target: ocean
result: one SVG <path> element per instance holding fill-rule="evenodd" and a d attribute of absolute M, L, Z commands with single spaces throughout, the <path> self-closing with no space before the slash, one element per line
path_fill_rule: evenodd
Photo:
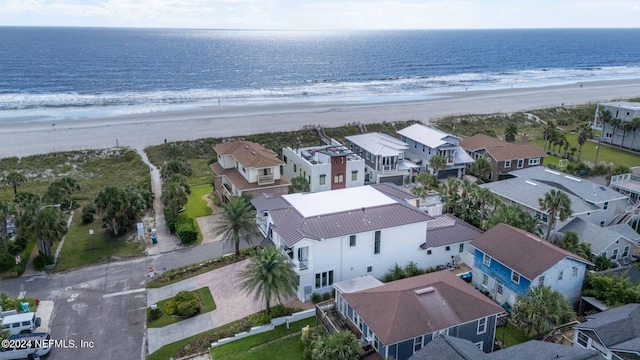
<path fill-rule="evenodd" d="M 19 121 L 46 121 L 63 118 L 84 118 L 193 108 L 208 105 L 230 106 L 248 104 L 302 102 L 322 102 L 373 103 L 428 99 L 454 91 L 547 86 L 589 81 L 640 78 L 640 29 L 464 30 L 368 31 L 269 31 L 91 28 L 0 27 L 0 119 L 23 119 Z"/>

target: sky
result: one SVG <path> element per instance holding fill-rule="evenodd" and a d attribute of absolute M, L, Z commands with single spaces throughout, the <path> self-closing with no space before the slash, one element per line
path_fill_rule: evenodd
<path fill-rule="evenodd" d="M 75 26 L 234 29 L 348 30 L 353 29 L 481 29 L 504 28 L 640 28 L 640 1 L 636 0 L 359 0 L 342 1 L 322 0 L 0 0 L 0 26 Z"/>

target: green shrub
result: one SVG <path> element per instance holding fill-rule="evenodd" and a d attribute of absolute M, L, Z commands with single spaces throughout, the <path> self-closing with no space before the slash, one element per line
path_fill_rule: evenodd
<path fill-rule="evenodd" d="M 178 302 L 176 308 L 176 315 L 184 317 L 191 317 L 197 314 L 201 311 L 201 307 L 199 302 L 196 298 L 192 300 Z"/>
<path fill-rule="evenodd" d="M 318 303 L 322 301 L 322 297 L 321 295 L 317 293 L 313 293 L 311 297 L 311 299 L 314 304 Z"/>
<path fill-rule="evenodd" d="M 175 228 L 176 226 L 176 232 L 178 236 L 183 244 L 187 244 L 196 243 L 198 236 L 198 231 L 194 219 L 186 217 L 180 217 L 177 222 Z"/>
<path fill-rule="evenodd" d="M 8 253 L 0 253 L 0 272 L 7 271 L 13 268 L 15 264 L 15 260 L 14 256 Z"/>
<path fill-rule="evenodd" d="M 176 232 L 176 223 L 178 219 L 177 214 L 175 214 L 170 210 L 166 208 L 164 208 L 163 212 L 164 212 L 166 224 L 172 234 Z"/>
<path fill-rule="evenodd" d="M 249 321 L 252 327 L 255 326 L 259 326 L 270 323 L 272 316 L 268 314 L 264 311 L 261 311 L 261 312 L 253 314 L 249 316 Z"/>
<path fill-rule="evenodd" d="M 283 305 L 279 304 L 271 308 L 271 317 L 274 318 L 291 315 L 291 311 Z"/>
<path fill-rule="evenodd" d="M 147 311 L 147 316 L 149 321 L 153 321 L 159 319 L 161 316 L 162 315 L 162 311 L 158 308 L 154 309 L 148 308 Z"/>
<path fill-rule="evenodd" d="M 176 314 L 176 307 L 177 307 L 175 299 L 170 299 L 172 300 L 168 300 L 165 304 L 164 310 L 167 315 L 171 316 L 175 314 Z"/>
<path fill-rule="evenodd" d="M 36 270 L 40 271 L 44 269 L 46 265 L 54 263 L 53 262 L 53 257 L 50 257 L 40 254 L 39 255 L 35 257 L 33 261 L 33 265 L 35 269 Z"/>

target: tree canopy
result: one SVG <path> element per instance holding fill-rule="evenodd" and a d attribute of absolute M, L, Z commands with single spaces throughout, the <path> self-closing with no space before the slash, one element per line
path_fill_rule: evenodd
<path fill-rule="evenodd" d="M 310 186 L 307 180 L 304 176 L 300 175 L 291 179 L 291 184 L 289 187 L 289 192 L 292 193 L 298 193 L 309 192 L 310 190 Z"/>
<path fill-rule="evenodd" d="M 127 230 L 141 213 L 150 207 L 153 201 L 153 194 L 148 190 L 142 189 L 138 186 L 129 184 L 107 187 L 98 194 L 95 200 L 95 204 L 96 212 L 101 216 L 106 229 L 116 236 Z"/>
<path fill-rule="evenodd" d="M 513 306 L 512 319 L 516 325 L 528 335 L 533 337 L 540 338 L 556 326 L 566 323 L 575 317 L 575 315 L 570 305 L 562 295 L 548 286 L 538 286 L 528 290 L 524 296 L 519 296 Z"/>
<path fill-rule="evenodd" d="M 227 203 L 223 204 L 223 211 L 220 218 L 216 224 L 216 235 L 221 235 L 228 241 L 232 241 L 235 246 L 235 253 L 237 257 L 240 254 L 239 247 L 242 238 L 250 242 L 257 229 L 255 220 L 256 214 L 255 210 L 247 197 L 241 196 L 232 196 Z"/>
<path fill-rule="evenodd" d="M 562 221 L 566 220 L 571 214 L 571 201 L 567 194 L 563 190 L 551 189 L 550 191 L 544 194 L 543 198 L 539 199 L 540 210 L 548 214 L 549 225 L 546 234 L 546 239 L 550 240 L 551 229 L 553 228 L 556 222 L 556 218 Z"/>

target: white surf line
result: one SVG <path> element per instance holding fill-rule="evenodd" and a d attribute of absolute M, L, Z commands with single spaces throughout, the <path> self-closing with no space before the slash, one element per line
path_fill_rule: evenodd
<path fill-rule="evenodd" d="M 144 292 L 148 289 L 144 288 L 138 288 L 140 289 L 135 289 L 117 292 L 103 295 L 103 298 L 107 298 L 112 297 L 126 295 L 134 293 Z"/>

